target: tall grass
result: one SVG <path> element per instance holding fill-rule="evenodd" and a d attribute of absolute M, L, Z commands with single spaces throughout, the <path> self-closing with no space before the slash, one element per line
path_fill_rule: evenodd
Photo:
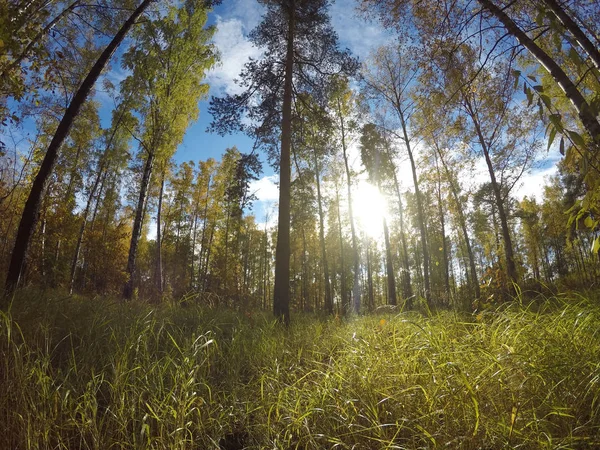
<path fill-rule="evenodd" d="M 8 312 L 0 315 L 0 449 L 147 449 L 335 448 L 346 449 L 411 448 L 589 448 L 600 445 L 600 308 L 597 302 L 573 295 L 555 297 L 533 307 L 514 305 L 476 316 L 441 313 L 426 317 L 415 313 L 369 316 L 345 320 L 296 315 L 289 330 L 277 326 L 268 314 L 248 314 L 178 306 L 153 307 L 139 303 L 121 304 L 105 299 L 57 298 L 25 291 Z"/>

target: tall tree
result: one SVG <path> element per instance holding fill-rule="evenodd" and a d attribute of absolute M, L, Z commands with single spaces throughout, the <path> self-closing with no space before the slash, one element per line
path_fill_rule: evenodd
<path fill-rule="evenodd" d="M 247 89 L 242 93 L 221 98 L 213 98 L 210 104 L 214 119 L 210 128 L 222 134 L 238 130 L 244 131 L 255 137 L 259 145 L 268 149 L 272 159 L 279 168 L 279 209 L 275 268 L 274 315 L 285 323 L 289 323 L 290 284 L 290 212 L 291 166 L 292 101 L 297 92 L 309 92 L 319 101 L 323 100 L 331 75 L 341 72 L 352 73 L 356 68 L 356 62 L 347 53 L 337 49 L 337 37 L 329 22 L 326 0 L 265 0 L 266 12 L 262 21 L 250 35 L 251 40 L 265 51 L 261 59 L 247 63 L 240 76 L 242 85 Z M 277 157 L 277 136 L 280 136 L 279 157 Z M 246 117 L 251 120 L 250 126 L 242 120 Z"/>
<path fill-rule="evenodd" d="M 126 270 L 128 278 L 123 289 L 123 296 L 129 300 L 133 295 L 137 250 L 142 228 L 148 193 L 156 158 L 163 164 L 168 161 L 181 141 L 190 122 L 198 117 L 198 100 L 208 93 L 208 87 L 203 81 L 206 71 L 215 63 L 215 55 L 209 42 L 214 32 L 214 27 L 205 28 L 208 10 L 203 5 L 188 2 L 179 8 L 170 7 L 165 15 L 144 23 L 136 36 L 136 45 L 123 56 L 124 66 L 133 72 L 123 83 L 122 90 L 130 96 L 141 119 L 141 127 L 136 138 L 145 156 L 145 160 L 133 225 L 129 256 Z"/>
<path fill-rule="evenodd" d="M 144 0 L 125 22 L 102 53 L 76 92 L 56 130 L 34 182 L 24 208 L 18 230 L 5 285 L 5 290 L 8 295 L 19 285 L 23 272 L 27 251 L 39 217 L 40 205 L 50 177 L 57 159 L 60 148 L 68 135 L 74 120 L 90 93 L 98 78 L 114 52 L 121 43 L 138 18 L 152 2 L 152 0 Z"/>

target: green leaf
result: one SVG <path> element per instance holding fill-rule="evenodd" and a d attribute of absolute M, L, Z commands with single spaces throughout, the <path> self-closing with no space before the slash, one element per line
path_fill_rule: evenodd
<path fill-rule="evenodd" d="M 512 70 L 512 75 L 514 76 L 515 80 L 513 89 L 515 89 L 518 87 L 519 81 L 521 75 L 521 71 L 517 70 Z"/>
<path fill-rule="evenodd" d="M 575 131 L 567 130 L 567 132 L 572 141 L 579 147 L 583 147 L 585 146 L 585 142 L 582 136 L 576 132 Z"/>
<path fill-rule="evenodd" d="M 570 47 L 568 54 L 569 59 L 578 67 L 582 66 L 582 60 L 580 56 L 574 47 Z"/>
<path fill-rule="evenodd" d="M 550 97 L 546 94 L 542 93 L 541 92 L 540 97 L 546 107 L 549 109 L 551 108 L 551 101 Z"/>
<path fill-rule="evenodd" d="M 533 94 L 531 90 L 528 86 L 524 85 L 524 91 L 528 101 L 528 107 L 530 107 L 533 101 Z"/>
<path fill-rule="evenodd" d="M 543 92 L 544 90 L 543 86 L 541 85 L 535 85 L 534 84 L 533 89 L 538 92 Z"/>
<path fill-rule="evenodd" d="M 564 137 L 561 137 L 559 149 L 560 154 L 564 156 L 565 154 Z"/>
<path fill-rule="evenodd" d="M 600 248 L 600 237 L 596 237 L 593 242 L 592 247 L 592 252 L 593 254 L 597 254 Z"/>
<path fill-rule="evenodd" d="M 563 133 L 564 131 L 564 127 L 563 127 L 560 114 L 551 114 L 549 117 L 550 122 L 554 125 L 558 132 Z"/>
<path fill-rule="evenodd" d="M 537 81 L 536 77 L 532 75 L 528 75 L 527 77 L 534 82 L 538 83 L 537 82 Z"/>
<path fill-rule="evenodd" d="M 554 140 L 557 133 L 557 131 L 556 127 L 552 127 L 552 128 L 550 131 L 549 139 L 548 143 L 547 150 L 549 150 Z"/>
<path fill-rule="evenodd" d="M 594 223 L 593 219 L 589 216 L 587 216 L 584 221 L 585 226 L 588 228 L 592 229 L 594 224 Z"/>

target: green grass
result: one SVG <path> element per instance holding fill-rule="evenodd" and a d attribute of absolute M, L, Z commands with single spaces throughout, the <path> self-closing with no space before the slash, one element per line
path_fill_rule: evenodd
<path fill-rule="evenodd" d="M 440 313 L 427 318 L 417 313 L 367 316 L 342 321 L 296 314 L 288 331 L 276 325 L 269 314 L 245 314 L 194 307 L 162 306 L 157 308 L 137 303 L 123 305 L 106 299 L 61 298 L 26 291 L 16 299 L 10 314 L 0 313 L 0 449 L 103 449 L 334 448 L 344 449 L 423 448 L 591 448 L 600 446 L 600 304 L 576 295 L 563 295 L 529 307 L 514 305 L 476 316 Z"/>

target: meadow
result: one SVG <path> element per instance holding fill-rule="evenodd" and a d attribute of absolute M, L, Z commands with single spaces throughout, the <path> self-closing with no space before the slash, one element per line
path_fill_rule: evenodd
<path fill-rule="evenodd" d="M 87 298 L 24 290 L 17 295 L 9 312 L 0 315 L 0 449 L 270 449 L 567 448 L 591 448 L 600 446 L 600 307 L 597 295 L 561 294 L 528 304 L 518 301 L 475 314 L 410 312 L 391 312 L 345 318 L 294 314 L 289 329 L 276 324 L 270 313 L 215 310 L 197 305 L 150 305 L 139 302 L 122 303 L 109 298 Z"/>

